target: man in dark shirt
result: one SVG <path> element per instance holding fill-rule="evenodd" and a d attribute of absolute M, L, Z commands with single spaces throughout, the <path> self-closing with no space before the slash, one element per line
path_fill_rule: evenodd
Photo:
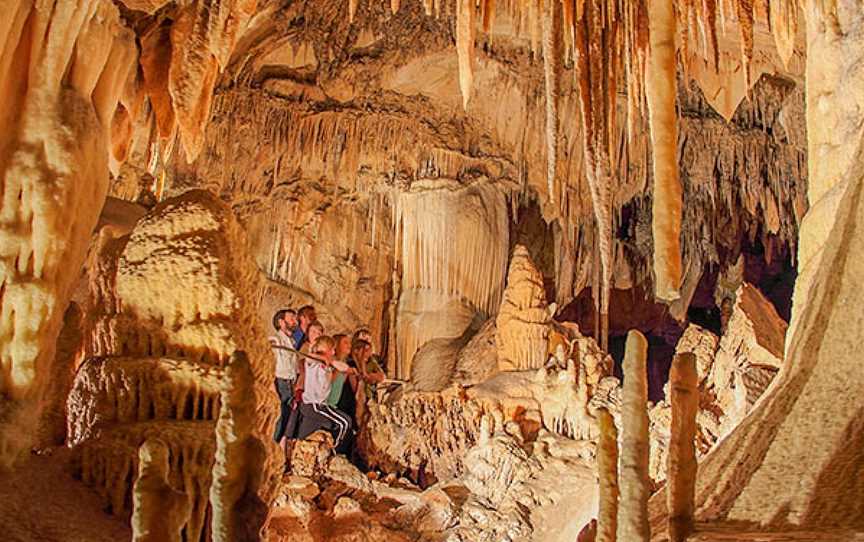
<path fill-rule="evenodd" d="M 292 337 L 294 342 L 295 349 L 299 350 L 301 348 L 307 337 L 307 331 L 310 324 L 317 321 L 317 315 L 315 309 L 312 305 L 307 305 L 300 308 L 297 313 L 298 319 L 298 324 L 293 333 Z"/>

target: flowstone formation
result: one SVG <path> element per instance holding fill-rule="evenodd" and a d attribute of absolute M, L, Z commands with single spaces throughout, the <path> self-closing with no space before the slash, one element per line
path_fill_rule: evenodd
<path fill-rule="evenodd" d="M 442 363 L 442 356 L 421 350 L 431 339 L 439 339 L 433 350 L 445 349 L 447 359 L 455 361 L 455 354 L 468 340 L 478 325 L 494 313 L 500 304 L 507 254 L 507 211 L 505 198 L 492 184 L 479 182 L 463 187 L 458 182 L 441 179 L 437 181 L 418 181 L 406 192 L 400 195 L 396 206 L 397 256 L 402 273 L 395 323 L 397 363 L 394 373 L 398 377 L 409 377 L 416 382 L 432 382 L 424 389 L 436 389 L 435 385 L 452 374 L 454 365 Z"/>
<path fill-rule="evenodd" d="M 86 328 L 88 358 L 77 373 L 68 402 L 69 417 L 68 442 L 75 455 L 75 469 L 82 480 L 104 495 L 113 514 L 128 515 L 141 446 L 154 439 L 165 443 L 170 466 L 165 474 L 167 485 L 184 494 L 189 510 L 181 527 L 185 540 L 252 540 L 265 525 L 276 487 L 279 464 L 270 436 L 277 407 L 272 388 L 273 360 L 251 303 L 259 283 L 256 270 L 244 246 L 245 236 L 229 209 L 207 192 L 194 191 L 163 202 L 142 218 L 128 236 L 114 239 L 106 232 L 99 243 L 90 279 L 89 317 Z M 134 510 L 133 516 L 145 518 L 155 513 L 151 510 Z M 142 497 L 144 506 L 153 501 Z"/>

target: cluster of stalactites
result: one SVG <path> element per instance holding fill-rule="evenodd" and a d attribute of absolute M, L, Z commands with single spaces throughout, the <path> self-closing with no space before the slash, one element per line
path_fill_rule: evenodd
<path fill-rule="evenodd" d="M 601 315 L 607 314 L 612 267 L 612 230 L 611 211 L 619 136 L 617 105 L 618 81 L 625 81 L 627 97 L 626 128 L 629 140 L 647 119 L 652 139 L 655 189 L 654 221 L 656 298 L 671 302 L 678 298 L 682 279 L 680 246 L 682 193 L 677 161 L 677 73 L 679 61 L 686 76 L 691 58 L 705 58 L 716 73 L 720 70 L 719 28 L 725 31 L 728 21 L 736 20 L 740 32 L 741 54 L 747 88 L 751 86 L 751 64 L 754 53 L 754 23 L 763 19 L 772 31 L 781 60 L 787 65 L 792 55 L 799 22 L 798 0 L 609 0 L 593 2 L 582 0 L 528 0 L 523 2 L 484 0 L 454 0 L 455 30 L 460 89 L 465 109 L 469 108 L 474 82 L 476 32 L 479 18 L 484 32 L 490 32 L 495 10 L 505 10 L 530 38 L 532 51 L 542 50 L 546 92 L 546 138 L 548 199 L 552 203 L 564 200 L 556 189 L 559 128 L 558 95 L 565 58 L 572 58 L 579 95 L 584 174 L 589 187 L 596 221 L 599 250 L 601 291 L 597 308 Z M 423 0 L 425 13 L 440 15 L 440 1 Z M 582 171 L 562 175 L 578 183 Z M 358 0 L 349 0 L 349 13 L 353 19 Z M 390 2 L 395 14 L 401 3 Z"/>
<path fill-rule="evenodd" d="M 218 74 L 227 64 L 238 38 L 257 9 L 257 0 L 197 0 L 179 8 L 168 18 L 157 18 L 144 31 L 140 39 L 142 84 L 152 106 L 150 145 L 150 169 L 153 174 L 159 161 L 165 162 L 171 154 L 178 131 L 188 160 L 194 160 L 204 145 L 204 130 L 210 117 L 211 104 Z"/>

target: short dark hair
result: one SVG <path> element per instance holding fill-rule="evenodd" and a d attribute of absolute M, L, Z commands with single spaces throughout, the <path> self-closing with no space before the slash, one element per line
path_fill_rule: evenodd
<path fill-rule="evenodd" d="M 296 312 L 292 309 L 280 309 L 274 314 L 272 322 L 273 326 L 276 331 L 280 330 L 279 322 L 283 320 L 287 314 L 295 314 L 296 316 Z"/>
<path fill-rule="evenodd" d="M 307 316 L 310 311 L 314 313 L 315 309 L 314 306 L 310 305 L 305 305 L 299 309 L 297 313 L 298 317 L 300 317 Z"/>

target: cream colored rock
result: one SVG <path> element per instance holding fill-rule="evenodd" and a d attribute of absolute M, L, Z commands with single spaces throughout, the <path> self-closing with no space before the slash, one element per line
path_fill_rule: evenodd
<path fill-rule="evenodd" d="M 277 407 L 272 388 L 273 360 L 258 322 L 251 293 L 258 291 L 258 274 L 245 247 L 245 235 L 228 208 L 206 192 L 192 192 L 161 203 L 142 218 L 128 236 L 114 239 L 108 231 L 98 238 L 91 264 L 89 309 L 85 325 L 88 352 L 95 353 L 79 369 L 69 396 L 69 443 L 73 448 L 76 475 L 104 495 L 115 515 L 124 513 L 131 477 L 138 463 L 138 447 L 149 438 L 158 438 L 170 446 L 169 483 L 186 494 L 192 510 L 183 530 L 191 540 L 206 532 L 205 521 L 214 521 L 213 536 L 240 540 L 256 538 L 267 521 L 269 504 L 275 496 L 281 460 L 270 437 Z M 235 352 L 242 349 L 248 358 Z M 233 370 L 228 361 L 235 358 Z"/>
<path fill-rule="evenodd" d="M 248 540 L 258 540 L 268 515 L 268 504 L 258 497 L 261 472 L 266 466 L 266 450 L 263 443 L 255 439 L 253 432 L 256 420 L 255 383 L 249 361 L 243 352 L 233 354 L 222 381 L 220 413 L 216 424 L 216 448 L 210 488 L 211 519 L 211 535 L 213 540 L 225 542 Z"/>
<path fill-rule="evenodd" d="M 333 454 L 333 440 L 331 435 L 324 431 L 318 431 L 303 440 L 296 441 L 291 452 L 290 465 L 292 475 L 300 476 L 315 479 L 322 475 L 328 464 Z"/>
<path fill-rule="evenodd" d="M 619 482 L 620 491 L 617 538 L 621 540 L 648 541 L 651 535 L 648 517 L 649 479 L 648 473 L 649 451 L 647 404 L 647 341 L 639 331 L 632 330 L 628 333 L 624 364 L 625 376 L 623 394 L 621 451 Z"/>
<path fill-rule="evenodd" d="M 498 432 L 470 451 L 466 459 L 466 472 L 461 482 L 472 492 L 463 506 L 459 524 L 452 535 L 457 540 L 495 540 L 518 539 L 553 542 L 575 540 L 585 524 L 597 513 L 597 491 L 593 465 L 565 444 L 567 439 L 544 433 L 535 445 L 523 449 L 519 443 L 504 433 Z M 571 510 L 570 514 L 561 514 L 562 509 Z M 527 508 L 529 514 L 519 512 Z"/>
<path fill-rule="evenodd" d="M 51 365 L 64 313 L 86 253 L 88 241 L 107 193 L 111 122 L 137 55 L 134 33 L 124 26 L 114 3 L 103 0 L 48 1 L 16 0 L 4 4 L 0 33 L 0 93 L 4 106 L 0 118 L 0 180 L 4 197 L 0 219 L 0 335 L 3 344 L 0 359 L 0 466 L 8 467 L 34 440 Z"/>
<path fill-rule="evenodd" d="M 545 363 L 548 344 L 550 316 L 548 312 L 542 276 L 535 267 L 526 248 L 518 244 L 514 249 L 508 272 L 506 287 L 496 321 L 496 345 L 498 349 L 499 370 L 524 370 L 541 368 Z"/>
<path fill-rule="evenodd" d="M 186 495 L 175 490 L 168 484 L 169 466 L 168 449 L 163 442 L 153 439 L 148 439 L 139 448 L 138 474 L 133 489 L 133 511 L 132 516 L 133 542 L 179 542 L 182 538 L 181 533 L 184 526 L 189 521 L 190 501 Z"/>
<path fill-rule="evenodd" d="M 751 285 L 744 283 L 736 293 L 736 300 L 724 335 L 720 341 L 714 363 L 706 384 L 712 390 L 718 405 L 724 415 L 720 430 L 721 436 L 727 433 L 742 420 L 765 391 L 777 372 L 783 365 L 783 348 L 787 325 L 777 314 L 773 306 Z"/>
<path fill-rule="evenodd" d="M 864 249 L 860 226 L 864 217 L 860 144 L 861 111 L 857 104 L 864 88 L 864 72 L 857 60 L 861 55 L 861 30 L 864 26 L 864 11 L 859 3 L 843 0 L 834 3 L 836 12 L 826 14 L 810 3 L 807 21 L 808 51 L 808 126 L 811 208 L 818 208 L 834 189 L 841 195 L 831 221 L 803 225 L 808 234 L 801 246 L 801 272 L 796 283 L 793 314 L 783 367 L 765 396 L 745 419 L 701 465 L 697 488 L 697 515 L 702 519 L 722 518 L 763 523 L 775 522 L 818 529 L 826 526 L 860 528 L 863 515 L 860 483 L 850 469 L 861 462 L 861 446 L 850 446 L 850 440 L 859 438 L 860 396 L 846 392 L 862 386 L 857 354 L 862 320 L 851 316 L 861 305 L 861 291 L 852 278 L 861 275 L 862 260 L 854 256 Z"/>
<path fill-rule="evenodd" d="M 490 318 L 481 327 L 465 346 L 459 351 L 454 370 L 453 381 L 462 385 L 472 385 L 483 381 L 494 375 L 498 370 L 498 354 L 496 340 L 497 332 L 494 319 Z"/>
<path fill-rule="evenodd" d="M 396 204 L 396 230 L 400 235 L 397 249 L 399 261 L 403 268 L 399 301 L 396 318 L 397 353 L 399 361 L 395 377 L 411 376 L 413 359 L 418 350 L 430 339 L 462 337 L 471 322 L 477 319 L 477 325 L 493 314 L 500 304 L 506 263 L 508 235 L 506 203 L 502 192 L 490 182 L 478 182 L 464 186 L 455 181 L 442 179 L 437 181 L 423 180 L 413 183 L 410 190 L 399 195 Z M 439 368 L 422 368 L 423 373 L 433 372 Z M 452 372 L 452 366 L 444 369 Z"/>
<path fill-rule="evenodd" d="M 359 503 L 349 497 L 340 497 L 337 501 L 332 512 L 334 519 L 343 519 L 348 516 L 355 516 L 362 513 L 362 509 Z"/>

